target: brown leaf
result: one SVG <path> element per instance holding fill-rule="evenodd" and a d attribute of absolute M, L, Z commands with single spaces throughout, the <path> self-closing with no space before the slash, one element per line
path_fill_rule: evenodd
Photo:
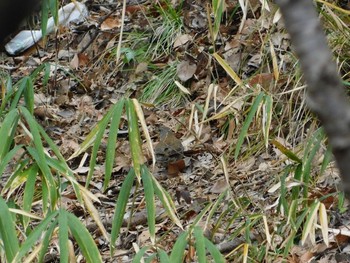
<path fill-rule="evenodd" d="M 120 26 L 120 22 L 119 19 L 110 17 L 105 20 L 104 21 L 101 25 L 101 30 L 104 31 L 110 30 L 116 28 Z"/>
<path fill-rule="evenodd" d="M 79 65 L 79 59 L 77 54 L 76 53 L 70 63 L 70 66 L 74 69 L 78 69 Z"/>
<path fill-rule="evenodd" d="M 183 171 L 185 168 L 185 161 L 182 159 L 177 161 L 169 163 L 168 164 L 167 170 L 169 178 L 170 177 L 175 177 L 179 176 L 179 173 Z"/>
<path fill-rule="evenodd" d="M 85 66 L 89 63 L 89 59 L 88 56 L 82 53 L 78 53 L 80 54 L 75 54 L 73 58 L 70 63 L 70 66 L 74 69 L 78 69 L 79 66 Z"/>
<path fill-rule="evenodd" d="M 338 246 L 341 246 L 345 244 L 349 243 L 350 239 L 350 237 L 345 235 L 339 234 L 335 236 L 335 238 L 337 242 Z"/>
<path fill-rule="evenodd" d="M 79 62 L 79 66 L 84 66 L 88 65 L 89 61 L 89 59 L 87 55 L 82 53 L 80 53 L 78 54 Z"/>
<path fill-rule="evenodd" d="M 52 118 L 52 116 L 48 111 L 47 107 L 43 106 L 41 106 L 34 109 L 34 116 L 42 120 L 46 120 L 48 118 Z"/>
<path fill-rule="evenodd" d="M 263 73 L 255 76 L 249 81 L 249 84 L 252 86 L 258 85 L 258 84 L 265 89 L 269 89 L 270 86 L 273 85 L 274 81 L 274 77 L 272 73 Z"/>
<path fill-rule="evenodd" d="M 192 40 L 192 37 L 190 35 L 186 34 L 183 34 L 179 36 L 175 39 L 173 46 L 176 50 L 176 48 L 183 45 L 187 43 L 187 42 Z"/>
<path fill-rule="evenodd" d="M 225 179 L 221 179 L 217 181 L 216 182 L 212 188 L 210 190 L 211 193 L 214 193 L 219 194 L 226 190 L 229 186 L 226 181 Z"/>

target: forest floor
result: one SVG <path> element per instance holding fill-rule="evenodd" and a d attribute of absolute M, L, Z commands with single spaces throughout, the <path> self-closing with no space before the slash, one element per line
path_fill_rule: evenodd
<path fill-rule="evenodd" d="M 86 137 L 111 106 L 124 97 L 139 99 L 156 154 L 168 158 L 167 147 L 183 147 L 183 154 L 175 160 L 156 163 L 152 169 L 152 155 L 147 149 L 145 139 L 143 150 L 151 171 L 160 183 L 170 194 L 175 204 L 178 217 L 185 228 L 195 224 L 201 226 L 205 234 L 219 249 L 229 262 L 241 262 L 244 258 L 251 262 L 349 262 L 348 213 L 340 193 L 338 172 L 331 159 L 325 138 L 316 119 L 307 110 L 305 104 L 305 86 L 277 7 L 269 1 L 248 1 L 226 0 L 220 24 L 216 23 L 215 1 L 198 0 L 170 1 L 127 0 L 125 17 L 122 21 L 122 1 L 87 1 L 89 15 L 84 23 L 67 27 L 59 27 L 58 31 L 20 55 L 12 57 L 2 54 L 0 70 L 10 71 L 14 83 L 44 63 L 48 63 L 49 78 L 45 80 L 44 73 L 35 83 L 35 104 L 34 115 L 57 145 L 66 160 L 79 149 Z M 151 244 L 144 197 L 140 188 L 134 187 L 133 200 L 128 203 L 125 220 L 115 253 L 111 258 L 108 244 L 92 218 L 81 206 L 72 192 L 67 191 L 62 197 L 61 204 L 82 219 L 98 246 L 104 262 L 131 262 L 137 249 Z M 95 205 L 106 228 L 110 231 L 116 200 L 122 183 L 132 164 L 126 120 L 124 116 L 119 128 L 112 179 L 106 192 L 102 192 L 108 133 L 102 140 L 89 190 L 101 201 Z M 162 203 L 156 202 L 156 244 L 169 253 L 182 230 L 166 214 Z M 79 183 L 85 184 L 91 151 L 68 161 Z M 341 11 L 316 1 L 326 28 L 336 20 L 346 24 Z M 348 63 L 337 55 L 346 48 L 339 36 L 337 44 L 329 30 L 329 38 L 341 71 L 345 72 Z M 187 248 L 186 262 L 196 262 L 194 251 Z M 162 139 L 158 130 L 164 126 L 170 129 Z M 207 214 L 198 217 L 207 208 Z M 240 2 L 248 4 L 244 9 Z M 169 138 L 165 146 L 163 138 Z"/>

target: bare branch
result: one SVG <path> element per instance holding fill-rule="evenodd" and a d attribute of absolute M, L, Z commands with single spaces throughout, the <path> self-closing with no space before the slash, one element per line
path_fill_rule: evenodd
<path fill-rule="evenodd" d="M 320 119 L 329 138 L 330 145 L 332 146 L 333 152 L 343 180 L 343 189 L 349 199 L 350 195 L 350 107 L 346 93 L 338 74 L 336 64 L 333 60 L 331 51 L 328 46 L 326 38 L 322 30 L 315 7 L 312 0 L 276 0 L 276 3 L 280 6 L 287 30 L 291 36 L 292 43 L 300 60 L 301 67 L 307 84 L 308 104 L 311 109 Z"/>

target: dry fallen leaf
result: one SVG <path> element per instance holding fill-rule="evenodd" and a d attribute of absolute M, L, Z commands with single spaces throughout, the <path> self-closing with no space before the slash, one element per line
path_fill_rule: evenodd
<path fill-rule="evenodd" d="M 192 37 L 191 36 L 187 34 L 185 34 L 178 36 L 175 40 L 173 46 L 176 50 L 176 48 L 183 45 L 187 43 L 187 42 L 192 40 Z"/>
<path fill-rule="evenodd" d="M 188 80 L 193 77 L 194 73 L 196 72 L 197 66 L 194 64 L 190 64 L 189 61 L 181 61 L 177 67 L 177 74 L 180 80 L 184 82 Z"/>
<path fill-rule="evenodd" d="M 225 179 L 221 179 L 217 181 L 216 181 L 212 188 L 210 190 L 211 193 L 219 194 L 225 191 L 229 186 L 226 181 Z"/>
<path fill-rule="evenodd" d="M 73 58 L 70 63 L 70 66 L 74 69 L 78 69 L 79 66 L 84 66 L 88 65 L 89 61 L 89 59 L 87 55 L 80 53 L 79 54 L 75 54 Z"/>
<path fill-rule="evenodd" d="M 112 18 L 110 17 L 105 20 L 104 21 L 101 25 L 101 30 L 104 31 L 110 30 L 116 28 L 120 26 L 120 22 L 119 19 L 115 18 Z"/>
<path fill-rule="evenodd" d="M 174 162 L 168 163 L 167 172 L 169 177 L 175 177 L 179 176 L 179 173 L 183 171 L 184 171 L 185 167 L 186 167 L 185 163 L 186 162 L 182 159 Z"/>

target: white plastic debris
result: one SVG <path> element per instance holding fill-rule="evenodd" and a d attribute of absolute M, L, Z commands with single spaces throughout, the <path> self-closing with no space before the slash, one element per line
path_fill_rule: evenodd
<path fill-rule="evenodd" d="M 41 30 L 24 30 L 18 34 L 9 42 L 5 46 L 6 51 L 11 55 L 15 55 L 20 53 L 32 46 L 41 39 L 43 34 Z M 66 5 L 58 10 L 58 26 L 63 24 L 63 26 L 67 25 L 71 22 L 78 23 L 83 21 L 88 15 L 88 11 L 87 7 L 82 3 L 76 2 L 74 3 L 70 3 Z M 54 19 L 55 18 L 51 17 L 48 19 L 46 32 L 48 34 L 54 31 L 55 27 Z"/>

